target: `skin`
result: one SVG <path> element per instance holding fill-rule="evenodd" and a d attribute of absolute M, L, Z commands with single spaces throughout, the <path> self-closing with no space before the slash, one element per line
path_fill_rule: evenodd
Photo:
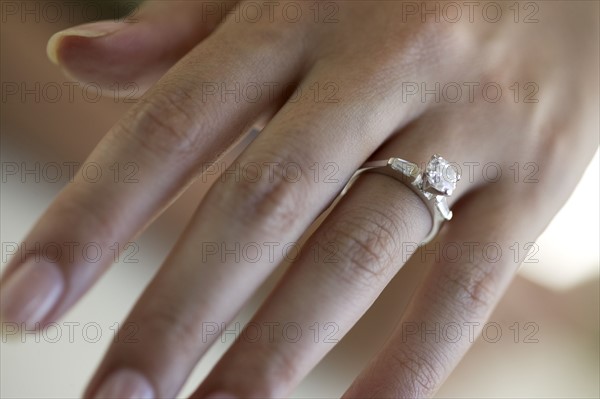
<path fill-rule="evenodd" d="M 433 395 L 470 346 L 468 323 L 483 324 L 513 277 L 525 252 L 516 263 L 509 247 L 534 241 L 567 199 L 598 146 L 596 126 L 598 103 L 598 4 L 594 2 L 539 2 L 539 23 L 515 23 L 508 3 L 504 5 L 502 22 L 488 23 L 477 13 L 472 24 L 466 16 L 457 23 L 422 21 L 419 15 L 406 18 L 402 2 L 336 1 L 336 23 L 315 22 L 309 3 L 302 3 L 304 18 L 294 24 L 276 12 L 273 19 L 254 22 L 203 15 L 202 0 L 173 6 L 163 2 L 147 4 L 132 23 L 100 23 L 64 32 L 50 40 L 49 54 L 68 74 L 83 81 L 137 83 L 143 97 L 106 135 L 87 160 L 107 169 L 116 162 L 136 162 L 141 178 L 135 185 L 115 184 L 110 175 L 92 184 L 79 176 L 61 192 L 24 242 L 99 242 L 106 250 L 113 242 L 124 243 L 150 223 L 202 170 L 235 142 L 242 130 L 261 120 L 269 120 L 262 132 L 236 160 L 237 165 L 262 164 L 262 177 L 254 179 L 229 173 L 213 185 L 170 254 L 125 321 L 138 326 L 137 343 L 113 343 L 84 395 L 94 398 L 119 370 L 145 387 L 148 396 L 174 397 L 194 366 L 217 336 L 201 341 L 203 322 L 227 323 L 283 259 L 282 254 L 256 262 L 204 256 L 200 243 L 289 243 L 305 240 L 305 248 L 335 248 L 335 262 L 302 250 L 251 321 L 259 324 L 296 322 L 306 331 L 315 323 L 335 322 L 341 337 L 356 323 L 404 264 L 403 243 L 420 243 L 432 226 L 425 204 L 408 189 L 387 176 L 364 174 L 309 237 L 306 232 L 363 162 L 395 156 L 421 163 L 437 153 L 464 166 L 466 162 L 497 163 L 503 175 L 497 180 L 463 169 L 463 179 L 449 201 L 455 216 L 428 247 L 434 250 L 458 243 L 496 244 L 506 255 L 492 262 L 482 251 L 464 252 L 457 259 L 431 258 L 424 278 L 390 338 L 345 393 L 344 397 L 420 397 Z M 334 345 L 306 334 L 294 343 L 262 334 L 258 340 L 238 339 L 192 396 L 285 397 Z M 2 310 L 7 321 L 44 323 L 57 319 L 84 294 L 110 264 L 111 255 L 90 266 L 77 252 L 74 260 L 56 262 L 51 269 L 61 284 L 47 313 L 32 318 L 19 310 L 12 285 L 27 257 L 19 254 L 12 260 L 3 279 Z M 494 103 L 478 88 L 470 99 L 466 90 L 456 102 L 417 95 L 406 97 L 406 82 L 433 87 L 453 82 L 497 83 L 504 94 Z M 289 89 L 253 101 L 234 101 L 201 93 L 205 82 L 248 85 L 272 83 L 299 89 L 292 102 Z M 457 341 L 422 339 L 420 334 L 406 335 L 403 325 L 432 326 L 458 322 L 463 338 Z M 297 164 L 304 177 L 292 183 L 277 167 L 272 174 L 265 164 Z M 313 178 L 312 165 L 336 164 L 335 182 Z M 536 165 L 535 181 L 525 181 L 526 169 L 516 179 L 511 166 Z M 537 84 L 536 102 L 525 102 L 527 81 Z M 315 101 L 314 91 L 329 99 L 328 83 L 334 83 L 336 101 Z M 511 86 L 517 81 L 521 87 L 516 101 Z M 90 29 L 110 33 L 90 38 Z"/>

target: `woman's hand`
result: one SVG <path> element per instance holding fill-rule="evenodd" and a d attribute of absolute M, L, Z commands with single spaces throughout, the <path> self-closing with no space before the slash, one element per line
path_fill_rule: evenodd
<path fill-rule="evenodd" d="M 432 395 L 459 361 L 517 269 L 525 250 L 516 262 L 511 247 L 534 241 L 569 195 L 597 147 L 598 73 L 598 4 L 593 2 L 483 3 L 461 8 L 461 16 L 441 2 L 359 1 L 217 3 L 203 1 L 147 3 L 134 22 L 97 23 L 60 33 L 48 44 L 50 57 L 77 79 L 105 84 L 135 82 L 146 93 L 108 133 L 86 161 L 105 172 L 116 165 L 136 165 L 138 182 L 126 185 L 107 172 L 93 181 L 79 174 L 60 194 L 24 241 L 26 249 L 47 243 L 99 243 L 106 254 L 115 241 L 121 246 L 153 220 L 190 182 L 258 120 L 270 118 L 265 128 L 210 190 L 164 264 L 125 322 L 136 324 L 138 343 L 114 343 L 85 393 L 88 397 L 173 397 L 218 334 L 206 334 L 206 327 L 229 322 L 261 283 L 272 273 L 364 161 L 399 157 L 421 164 L 437 152 L 457 164 L 463 177 L 449 201 L 455 214 L 424 253 L 431 267 L 390 339 L 344 395 L 348 397 L 416 397 Z M 196 391 L 194 397 L 284 397 L 335 344 L 323 338 L 331 325 L 340 339 L 364 313 L 430 230 L 432 220 L 423 202 L 404 185 L 386 176 L 365 173 L 312 235 L 249 326 Z M 55 320 L 79 299 L 111 263 L 111 255 L 91 264 L 80 250 L 55 260 L 22 251 L 13 258 L 3 281 L 2 312 L 5 320 L 30 324 Z M 452 326 L 459 340 L 428 339 L 424 332 L 440 326 Z M 310 331 L 316 324 L 322 333 L 316 343 Z M 293 322 L 296 330 L 284 331 Z"/>

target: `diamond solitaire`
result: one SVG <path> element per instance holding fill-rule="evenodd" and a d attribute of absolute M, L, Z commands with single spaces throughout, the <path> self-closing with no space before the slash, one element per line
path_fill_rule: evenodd
<path fill-rule="evenodd" d="M 422 171 L 417 164 L 398 158 L 392 158 L 388 160 L 369 162 L 357 170 L 341 193 L 343 196 L 354 182 L 363 172 L 374 172 L 389 176 L 403 183 L 419 196 L 427 206 L 432 217 L 432 228 L 422 244 L 426 244 L 436 236 L 443 222 L 452 219 L 452 213 L 447 203 L 447 197 L 451 196 L 454 191 L 461 176 L 456 168 L 448 161 L 436 154 L 432 156 Z"/>
<path fill-rule="evenodd" d="M 438 155 L 434 155 L 428 163 L 426 167 L 425 175 L 424 188 L 430 187 L 439 193 L 443 193 L 446 196 L 450 196 L 455 189 L 457 183 L 460 179 L 460 176 L 455 167 L 450 164 L 447 160 Z"/>

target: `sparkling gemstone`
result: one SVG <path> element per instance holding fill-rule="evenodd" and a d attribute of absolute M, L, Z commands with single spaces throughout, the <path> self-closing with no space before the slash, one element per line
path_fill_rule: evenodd
<path fill-rule="evenodd" d="M 456 168 L 443 158 L 439 156 L 434 156 L 428 163 L 426 169 L 426 177 L 428 185 L 438 191 L 447 195 L 450 195 L 455 188 L 460 177 Z"/>

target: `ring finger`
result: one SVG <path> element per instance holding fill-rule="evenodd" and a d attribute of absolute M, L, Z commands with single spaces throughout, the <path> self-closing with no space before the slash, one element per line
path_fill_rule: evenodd
<path fill-rule="evenodd" d="M 218 392 L 217 397 L 285 397 L 293 388 L 358 320 L 371 305 L 408 258 L 407 248 L 413 248 L 425 238 L 431 227 L 431 217 L 423 201 L 405 186 L 389 177 L 365 172 L 308 241 L 296 263 L 290 269 L 267 301 L 248 324 L 249 325 L 192 397 L 202 398 Z M 449 120 L 433 113 L 427 113 L 378 151 L 373 159 L 385 159 L 399 155 L 417 162 L 429 159 L 431 153 L 442 148 L 446 157 L 459 162 L 473 159 L 473 150 L 465 145 L 452 144 L 453 126 Z M 475 181 L 470 184 L 461 184 L 450 199 L 453 204 L 467 191 L 477 186 L 481 182 Z M 462 129 L 462 133 L 468 136 L 471 132 Z"/>

